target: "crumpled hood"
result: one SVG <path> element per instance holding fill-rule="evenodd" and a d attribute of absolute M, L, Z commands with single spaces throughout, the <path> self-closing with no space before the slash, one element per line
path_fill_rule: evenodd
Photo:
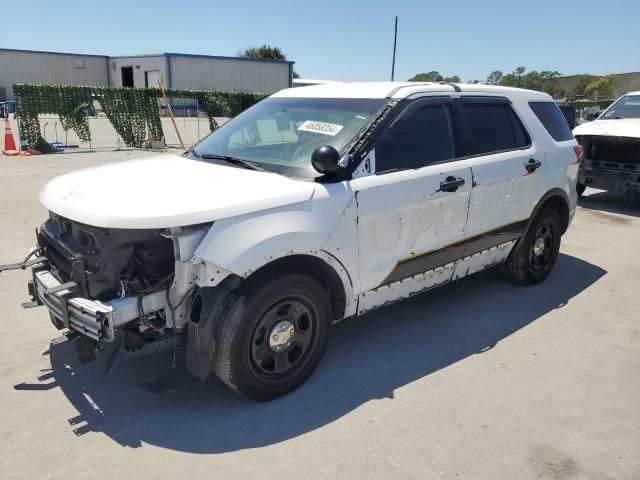
<path fill-rule="evenodd" d="M 583 135 L 591 135 L 614 136 L 640 138 L 640 119 L 627 118 L 625 119 L 619 119 L 597 120 L 577 126 L 573 131 L 574 136 Z"/>
<path fill-rule="evenodd" d="M 89 225 L 108 228 L 163 228 L 192 225 L 306 201 L 312 197 L 315 189 L 315 183 L 290 179 L 281 175 L 198 161 L 175 155 L 164 155 L 145 159 L 122 162 L 78 171 L 63 175 L 48 182 L 40 193 L 40 200 L 47 209 L 66 218 Z"/>

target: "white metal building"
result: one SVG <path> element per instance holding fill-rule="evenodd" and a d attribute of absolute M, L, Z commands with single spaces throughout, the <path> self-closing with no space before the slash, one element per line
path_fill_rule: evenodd
<path fill-rule="evenodd" d="M 156 86 L 159 78 L 163 78 L 166 87 L 190 89 L 233 91 L 244 91 L 269 94 L 292 86 L 293 62 L 236 57 L 230 57 L 169 53 L 115 57 L 66 53 L 7 49 L 0 49 L 0 90 L 4 87 L 8 100 L 14 100 L 12 85 L 19 83 L 117 86 L 135 87 Z"/>
<path fill-rule="evenodd" d="M 111 85 L 140 87 L 157 86 L 157 79 L 163 77 L 166 87 L 189 89 L 233 91 L 245 91 L 270 94 L 292 85 L 293 62 L 287 62 L 236 57 L 228 57 L 166 53 L 158 55 L 150 55 L 127 57 L 109 57 L 110 66 L 109 71 Z"/>
<path fill-rule="evenodd" d="M 38 52 L 9 49 L 0 49 L 0 90 L 4 89 L 8 100 L 14 100 L 12 85 L 19 83 L 80 85 L 108 85 L 107 56 L 75 54 L 50 52 Z"/>

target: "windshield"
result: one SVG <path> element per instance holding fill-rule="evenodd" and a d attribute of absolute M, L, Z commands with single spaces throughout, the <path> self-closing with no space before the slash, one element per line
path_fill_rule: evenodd
<path fill-rule="evenodd" d="M 600 116 L 600 119 L 610 119 L 633 118 L 640 118 L 640 95 L 625 95 L 619 99 Z"/>
<path fill-rule="evenodd" d="M 210 157 L 225 157 L 252 163 L 266 170 L 294 177 L 315 177 L 319 174 L 312 168 L 310 160 L 312 152 L 318 147 L 324 145 L 331 145 L 342 154 L 345 148 L 383 103 L 383 99 L 338 99 L 316 98 L 269 98 L 260 102 L 228 122 L 191 149 L 201 161 L 225 161 L 221 158 L 217 159 Z"/>

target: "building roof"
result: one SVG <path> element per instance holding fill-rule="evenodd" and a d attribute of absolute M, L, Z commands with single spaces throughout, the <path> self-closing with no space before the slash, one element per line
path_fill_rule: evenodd
<path fill-rule="evenodd" d="M 338 82 L 326 84 L 299 87 L 283 90 L 273 95 L 277 97 L 330 98 L 377 98 L 381 99 L 390 97 L 395 98 L 405 98 L 416 93 L 429 92 L 453 92 L 457 86 L 462 92 L 488 93 L 500 93 L 511 97 L 518 96 L 525 96 L 529 98 L 538 98 L 542 100 L 551 100 L 550 96 L 545 93 L 529 90 L 507 87 L 478 84 L 452 84 L 426 82 L 358 82 L 342 83 Z"/>
<path fill-rule="evenodd" d="M 166 52 L 162 55 L 169 56 L 189 57 L 200 58 L 221 59 L 260 62 L 284 63 L 292 65 L 295 63 L 294 61 L 269 59 L 248 57 L 230 56 L 203 55 L 201 54 L 190 54 L 180 53 Z"/>
<path fill-rule="evenodd" d="M 213 55 L 191 54 L 169 52 L 148 54 L 120 55 L 115 56 L 91 54 L 47 51 L 0 48 L 0 52 L 4 51 L 8 52 L 21 53 L 46 54 L 49 55 L 64 55 L 80 57 L 98 57 L 108 59 L 131 58 L 138 58 L 161 57 L 165 56 L 202 58 L 232 60 L 244 61 L 282 63 L 293 65 L 295 61 L 282 60 L 266 59 L 247 57 L 219 56 Z"/>
<path fill-rule="evenodd" d="M 80 57 L 80 56 L 85 57 L 92 57 L 109 58 L 105 55 L 92 54 L 76 53 L 64 52 L 44 51 L 36 50 L 18 49 L 4 48 L 0 48 L 0 52 L 25 53 L 45 54 L 52 55 L 64 55 Z"/>

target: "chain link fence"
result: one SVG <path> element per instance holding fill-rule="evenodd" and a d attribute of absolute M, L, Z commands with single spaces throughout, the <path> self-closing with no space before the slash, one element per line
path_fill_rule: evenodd
<path fill-rule="evenodd" d="M 49 143 L 62 144 L 65 151 L 110 150 L 133 149 L 124 143 L 96 101 L 88 113 L 87 119 L 91 135 L 91 142 L 85 142 L 81 141 L 72 129 L 65 131 L 59 117 L 54 115 L 38 115 L 42 137 Z M 158 106 L 164 137 L 164 144 L 168 148 L 181 149 L 180 137 L 186 149 L 197 143 L 211 132 L 208 117 L 196 98 L 170 98 L 168 102 L 174 117 L 175 125 L 171 118 L 167 104 L 162 99 L 158 99 Z M 11 114 L 10 122 L 13 133 L 18 138 L 18 123 Z M 218 126 L 223 125 L 230 118 L 224 117 L 214 117 Z"/>
<path fill-rule="evenodd" d="M 100 107 L 100 103 L 95 100 L 93 106 L 87 113 L 87 121 L 91 135 L 91 141 L 87 142 L 81 140 L 72 129 L 66 130 L 62 127 L 62 122 L 58 116 L 45 114 L 38 115 L 41 136 L 58 151 L 70 152 L 75 151 L 106 150 L 134 150 L 126 145 Z M 163 145 L 167 148 L 182 149 L 180 138 L 186 149 L 194 145 L 211 133 L 209 119 L 196 98 L 170 98 L 169 103 L 174 118 L 173 122 L 166 102 L 158 98 L 158 109 L 164 137 L 161 142 L 153 145 Z M 17 114 L 6 114 L 17 145 L 19 137 L 23 147 L 26 142 L 20 133 Z M 228 121 L 229 117 L 213 117 L 219 127 Z"/>
<path fill-rule="evenodd" d="M 175 128 L 170 117 L 170 111 L 163 99 L 159 101 L 160 115 L 166 145 L 169 147 L 180 147 L 180 142 L 177 131 L 179 132 L 186 148 L 192 146 L 210 133 L 210 125 L 208 116 L 196 98 L 169 98 L 169 103 L 175 122 Z M 213 117 L 218 126 L 228 121 L 228 117 Z"/>

